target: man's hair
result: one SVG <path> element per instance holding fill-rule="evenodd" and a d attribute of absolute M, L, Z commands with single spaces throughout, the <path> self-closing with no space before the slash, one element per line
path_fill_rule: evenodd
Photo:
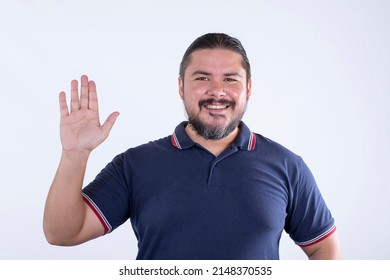
<path fill-rule="evenodd" d="M 248 82 L 251 77 L 251 72 L 249 60 L 247 56 L 246 52 L 244 48 L 239 40 L 226 34 L 222 33 L 209 33 L 204 35 L 197 38 L 188 48 L 184 54 L 180 66 L 179 74 L 183 81 L 184 79 L 184 75 L 187 68 L 190 62 L 190 56 L 194 51 L 204 49 L 224 49 L 233 51 L 241 55 L 242 59 L 242 65 L 246 72 Z"/>

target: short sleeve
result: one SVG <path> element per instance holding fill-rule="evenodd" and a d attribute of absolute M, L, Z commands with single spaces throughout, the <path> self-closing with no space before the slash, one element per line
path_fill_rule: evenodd
<path fill-rule="evenodd" d="M 289 197 L 289 201 L 285 226 L 285 230 L 295 242 L 298 246 L 307 246 L 312 245 L 324 239 L 330 235 L 335 231 L 335 227 L 334 220 L 318 188 L 314 178 L 310 170 L 300 157 L 299 160 L 293 169 Z"/>
<path fill-rule="evenodd" d="M 130 209 L 129 176 L 126 171 L 125 154 L 120 154 L 113 159 L 96 177 L 96 178 L 82 190 L 84 200 L 92 209 L 102 223 L 105 229 L 105 234 L 110 232 L 125 222 L 130 216 Z"/>

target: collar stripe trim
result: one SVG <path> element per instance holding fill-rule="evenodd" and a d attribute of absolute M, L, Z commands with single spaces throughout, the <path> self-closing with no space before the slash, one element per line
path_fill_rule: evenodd
<path fill-rule="evenodd" d="M 179 148 L 177 149 L 182 149 L 175 133 L 173 133 L 171 137 L 171 141 L 174 147 Z"/>
<path fill-rule="evenodd" d="M 254 133 L 252 131 L 251 133 L 247 149 L 250 151 L 254 150 L 256 145 L 256 137 Z M 176 133 L 173 133 L 171 136 L 171 142 L 173 146 L 179 149 L 182 149 L 176 135 Z"/>
<path fill-rule="evenodd" d="M 93 200 L 84 193 L 82 193 L 83 199 L 87 204 L 93 211 L 96 215 L 102 224 L 104 228 L 104 234 L 110 233 L 112 231 L 112 227 L 104 215 L 101 211 L 93 201 Z"/>
<path fill-rule="evenodd" d="M 249 141 L 247 150 L 248 149 L 250 151 L 254 150 L 256 145 L 256 137 L 254 133 L 252 131 L 250 137 Z"/>

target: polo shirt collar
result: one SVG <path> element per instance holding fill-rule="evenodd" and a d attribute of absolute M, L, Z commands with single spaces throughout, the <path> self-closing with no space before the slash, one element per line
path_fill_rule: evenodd
<path fill-rule="evenodd" d="M 242 120 L 239 125 L 240 129 L 240 132 L 235 141 L 233 145 L 239 149 L 251 151 L 255 149 L 256 145 L 256 137 L 254 133 L 249 130 L 249 129 Z M 171 141 L 173 146 L 179 149 L 187 149 L 195 145 L 196 143 L 192 141 L 192 140 L 188 135 L 185 130 L 185 128 L 188 123 L 187 121 L 183 121 L 176 127 L 174 132 L 171 136 Z"/>
<path fill-rule="evenodd" d="M 188 123 L 187 121 L 183 121 L 176 127 L 174 132 L 171 136 L 171 141 L 173 146 L 179 149 L 187 149 L 195 145 L 195 144 L 185 131 L 185 127 L 186 127 Z"/>

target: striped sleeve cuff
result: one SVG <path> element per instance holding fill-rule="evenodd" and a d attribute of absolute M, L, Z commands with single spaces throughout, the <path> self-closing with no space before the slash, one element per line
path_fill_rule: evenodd
<path fill-rule="evenodd" d="M 335 225 L 331 225 L 333 226 L 318 236 L 310 240 L 302 242 L 297 242 L 295 243 L 301 247 L 304 247 L 313 245 L 325 239 L 334 233 L 336 229 L 336 227 Z"/>
<path fill-rule="evenodd" d="M 96 215 L 102 224 L 104 228 L 104 234 L 110 233 L 112 231 L 112 227 L 102 212 L 90 197 L 84 193 L 82 193 L 83 197 L 83 199 L 87 204 L 93 211 Z"/>

